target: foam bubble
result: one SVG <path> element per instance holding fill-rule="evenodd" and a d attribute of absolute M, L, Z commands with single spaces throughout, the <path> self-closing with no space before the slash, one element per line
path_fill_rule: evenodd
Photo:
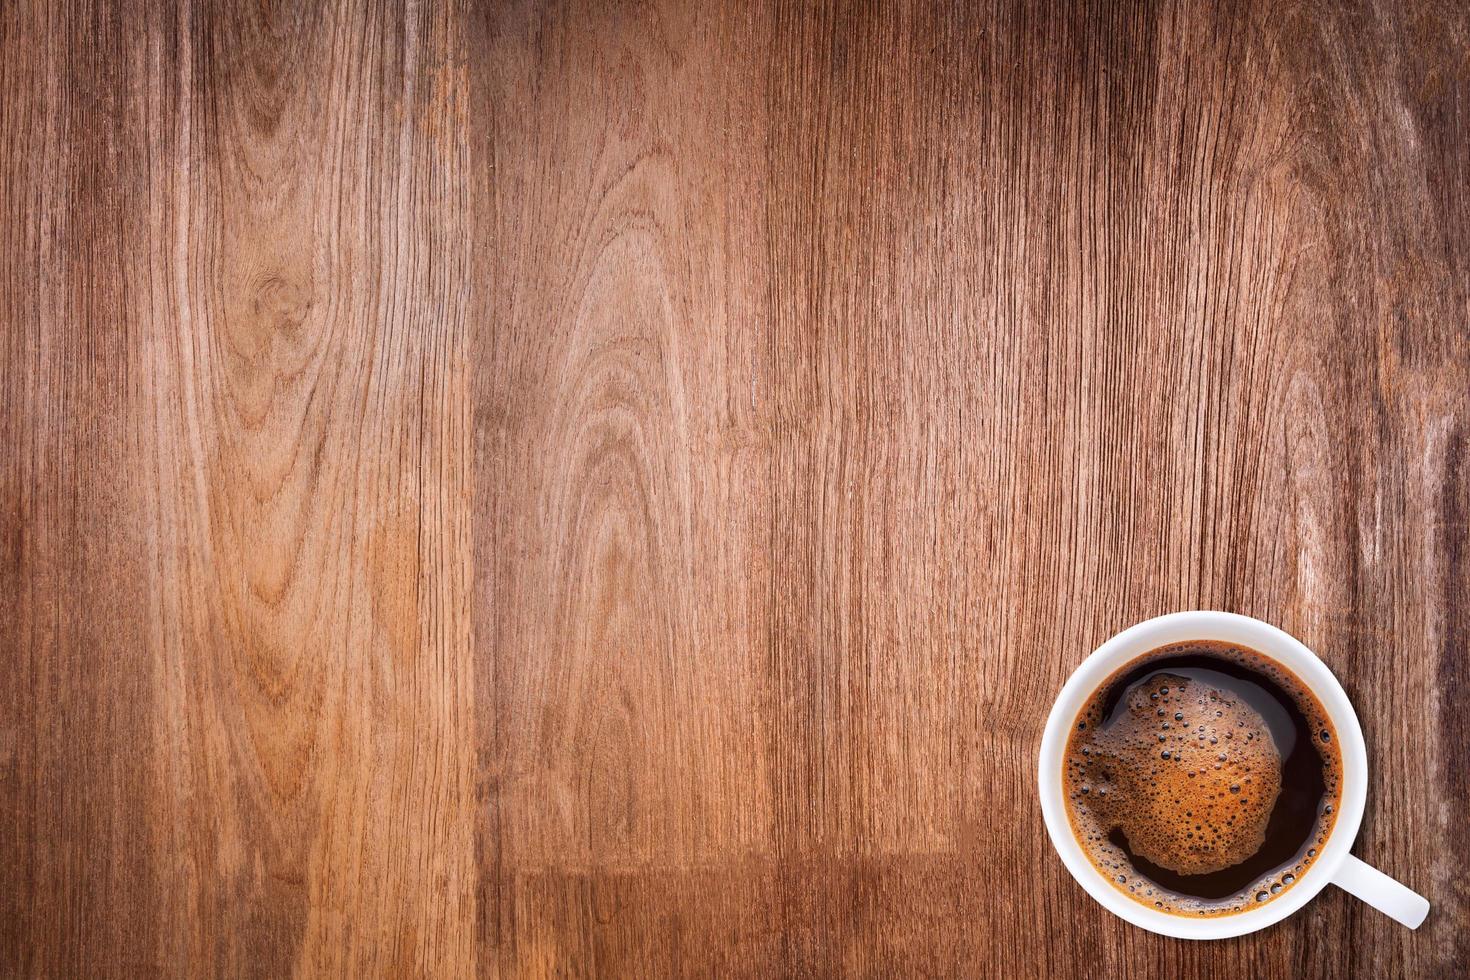
<path fill-rule="evenodd" d="M 1149 726 L 1150 695 L 1168 690 L 1178 707 L 1174 719 L 1204 726 L 1207 733 L 1222 725 L 1241 726 L 1250 734 L 1267 733 L 1266 723 L 1252 707 L 1228 692 L 1187 677 L 1163 674 L 1151 680 L 1161 686 L 1153 690 L 1138 688 L 1130 693 L 1125 712 L 1093 735 L 1091 758 L 1106 760 L 1120 792 L 1115 793 L 1108 822 L 1122 829 L 1135 852 L 1154 863 L 1182 874 L 1204 874 L 1234 865 L 1259 849 L 1279 789 L 1281 761 L 1271 738 L 1248 739 L 1215 756 L 1223 763 L 1219 769 L 1196 766 L 1157 767 L 1154 759 L 1182 763 L 1188 753 L 1167 749 L 1148 757 L 1137 748 L 1148 743 L 1138 735 Z M 1264 785 L 1240 804 L 1242 808 L 1232 823 L 1223 812 L 1222 789 L 1228 785 L 1232 793 L 1240 792 L 1235 771 L 1260 771 Z M 1181 816 L 1177 800 L 1198 800 L 1189 811 L 1194 817 Z M 1198 833 L 1206 823 L 1213 829 L 1209 835 Z"/>

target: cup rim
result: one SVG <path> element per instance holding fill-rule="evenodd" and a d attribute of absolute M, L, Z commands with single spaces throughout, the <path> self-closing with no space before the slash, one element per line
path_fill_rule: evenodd
<path fill-rule="evenodd" d="M 1269 623 L 1239 614 L 1210 610 L 1190 610 L 1154 617 L 1115 634 L 1084 659 L 1067 680 L 1051 709 L 1040 745 L 1038 779 L 1043 818 L 1052 843 L 1070 874 L 1098 903 L 1122 919 L 1154 933 L 1183 939 L 1223 939 L 1247 934 L 1278 923 L 1310 902 L 1333 878 L 1346 859 L 1359 830 L 1366 801 L 1368 766 L 1361 726 L 1347 694 L 1326 664 L 1296 638 Z M 1089 860 L 1071 830 L 1062 782 L 1065 749 L 1073 721 L 1088 697 L 1117 669 L 1134 658 L 1166 644 L 1192 640 L 1215 640 L 1242 644 L 1275 659 L 1311 688 L 1336 728 L 1343 769 L 1338 818 L 1319 856 L 1286 893 L 1257 909 L 1230 915 L 1194 918 L 1149 908 L 1115 888 Z"/>

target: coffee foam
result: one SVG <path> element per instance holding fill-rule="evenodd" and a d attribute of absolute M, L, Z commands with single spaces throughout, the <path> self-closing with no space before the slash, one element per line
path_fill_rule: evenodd
<path fill-rule="evenodd" d="M 1146 686 L 1131 691 L 1125 712 L 1089 743 L 1093 774 L 1104 777 L 1094 786 L 1084 782 L 1099 820 L 1121 828 L 1135 852 L 1154 863 L 1183 874 L 1203 874 L 1236 865 L 1260 849 L 1281 786 L 1281 759 L 1262 716 L 1228 692 L 1177 675 L 1159 674 Z"/>

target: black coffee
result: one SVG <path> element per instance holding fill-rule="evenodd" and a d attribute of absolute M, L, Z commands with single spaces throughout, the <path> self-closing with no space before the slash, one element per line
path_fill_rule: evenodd
<path fill-rule="evenodd" d="M 1288 890 L 1316 858 L 1337 816 L 1342 769 L 1335 730 L 1319 702 L 1303 683 L 1281 665 L 1250 648 L 1210 640 L 1171 644 L 1147 653 L 1114 673 L 1091 697 L 1078 716 L 1068 744 L 1064 784 L 1073 833 L 1091 860 L 1115 886 L 1137 901 L 1176 914 L 1215 915 L 1246 911 Z"/>

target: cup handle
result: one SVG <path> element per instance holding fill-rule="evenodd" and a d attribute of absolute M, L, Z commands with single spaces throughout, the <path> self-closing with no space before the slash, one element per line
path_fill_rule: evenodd
<path fill-rule="evenodd" d="M 1417 929 L 1427 916 L 1431 904 L 1424 897 L 1349 853 L 1332 880 L 1334 884 L 1411 929 Z"/>

